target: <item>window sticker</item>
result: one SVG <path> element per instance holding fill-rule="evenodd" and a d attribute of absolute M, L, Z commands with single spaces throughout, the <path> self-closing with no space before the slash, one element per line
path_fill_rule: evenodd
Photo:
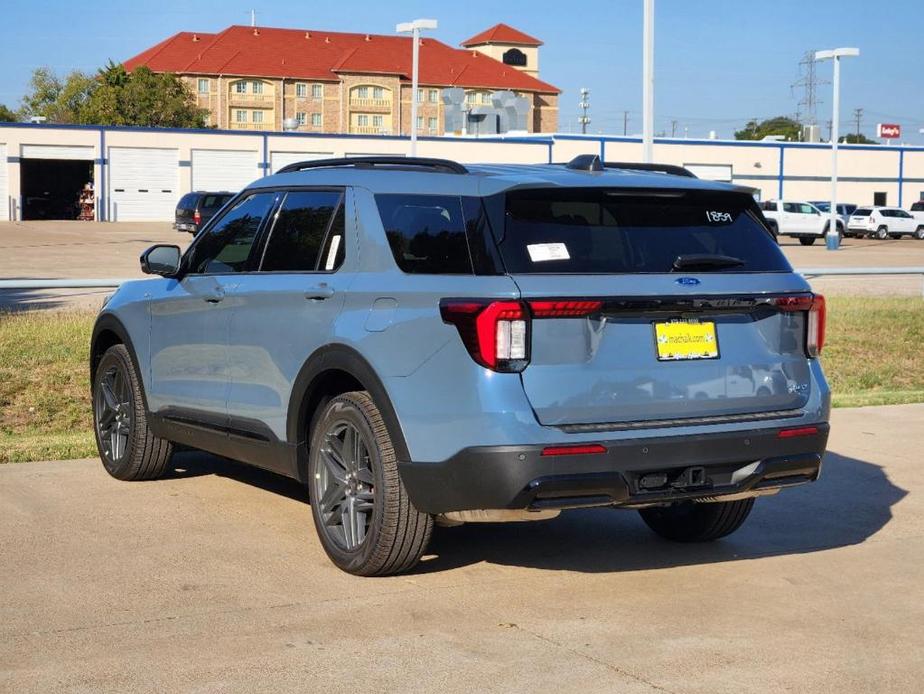
<path fill-rule="evenodd" d="M 528 244 L 527 249 L 532 262 L 540 262 L 566 260 L 570 260 L 570 255 L 566 246 L 564 243 L 542 243 L 538 244 Z"/>
<path fill-rule="evenodd" d="M 724 211 L 708 210 L 706 212 L 706 218 L 708 223 L 716 224 L 731 223 L 734 221 L 732 214 Z"/>
<path fill-rule="evenodd" d="M 334 267 L 342 236 L 338 235 L 332 238 L 330 247 L 325 265 L 325 270 L 329 271 L 334 269 Z"/>

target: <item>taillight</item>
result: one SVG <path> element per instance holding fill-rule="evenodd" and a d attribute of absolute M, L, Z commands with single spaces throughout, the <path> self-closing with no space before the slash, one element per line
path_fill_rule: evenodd
<path fill-rule="evenodd" d="M 578 444 L 574 445 L 548 446 L 542 449 L 541 456 L 545 457 L 550 456 L 583 455 L 592 455 L 603 454 L 607 452 L 606 448 L 599 444 Z"/>
<path fill-rule="evenodd" d="M 584 317 L 597 312 L 602 308 L 603 302 L 592 300 L 536 300 L 528 302 L 533 318 Z"/>
<path fill-rule="evenodd" d="M 193 217 L 194 221 L 197 225 L 201 223 L 201 215 L 199 211 L 200 210 L 195 210 Z"/>
<path fill-rule="evenodd" d="M 801 295 L 779 297 L 774 300 L 775 305 L 783 312 L 806 312 L 806 338 L 805 349 L 808 356 L 813 357 L 819 356 L 824 345 L 826 317 L 826 306 L 824 296 L 819 294 L 805 294 Z"/>
<path fill-rule="evenodd" d="M 803 437 L 817 435 L 819 431 L 817 426 L 806 426 L 802 427 L 798 427 L 780 430 L 777 435 L 777 437 L 782 439 Z"/>
<path fill-rule="evenodd" d="M 440 306 L 441 314 L 444 321 L 456 326 L 467 349 L 476 362 L 493 370 L 507 372 L 523 371 L 528 361 L 528 319 L 523 304 L 515 301 L 498 301 L 487 303 L 468 301 L 443 301 Z"/>

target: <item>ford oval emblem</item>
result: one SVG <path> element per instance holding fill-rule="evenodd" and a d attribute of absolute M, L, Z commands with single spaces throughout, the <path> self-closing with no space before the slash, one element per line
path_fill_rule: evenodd
<path fill-rule="evenodd" d="M 700 284 L 700 280 L 696 278 L 692 277 L 681 277 L 675 280 L 676 283 L 685 286 L 694 286 Z"/>

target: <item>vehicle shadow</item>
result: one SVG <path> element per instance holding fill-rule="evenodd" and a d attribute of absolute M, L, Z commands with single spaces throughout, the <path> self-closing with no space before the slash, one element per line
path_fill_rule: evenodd
<path fill-rule="evenodd" d="M 482 562 L 542 569 L 596 573 L 630 571 L 752 559 L 762 557 L 815 552 L 862 543 L 883 528 L 892 518 L 891 508 L 909 493 L 891 482 L 881 466 L 830 452 L 825 457 L 821 479 L 816 483 L 784 491 L 777 496 L 758 499 L 751 516 L 737 532 L 723 540 L 704 544 L 683 544 L 664 541 L 649 530 L 635 511 L 604 509 L 565 511 L 557 519 L 533 522 L 486 524 L 474 523 L 449 528 L 436 528 L 426 557 L 413 573 L 441 572 Z M 176 455 L 174 478 L 216 473 L 296 500 L 308 502 L 306 489 L 296 482 L 264 471 L 198 453 L 183 453 Z"/>

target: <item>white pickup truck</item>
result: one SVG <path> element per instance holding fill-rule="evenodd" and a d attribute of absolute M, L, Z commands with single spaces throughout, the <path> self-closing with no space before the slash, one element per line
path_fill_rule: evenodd
<path fill-rule="evenodd" d="M 777 236 L 787 236 L 798 238 L 801 244 L 806 246 L 814 244 L 817 239 L 824 239 L 830 223 L 830 217 L 808 202 L 800 201 L 769 200 L 759 203 L 768 224 Z M 844 231 L 844 224 L 839 218 L 836 223 L 838 234 L 842 236 Z"/>

